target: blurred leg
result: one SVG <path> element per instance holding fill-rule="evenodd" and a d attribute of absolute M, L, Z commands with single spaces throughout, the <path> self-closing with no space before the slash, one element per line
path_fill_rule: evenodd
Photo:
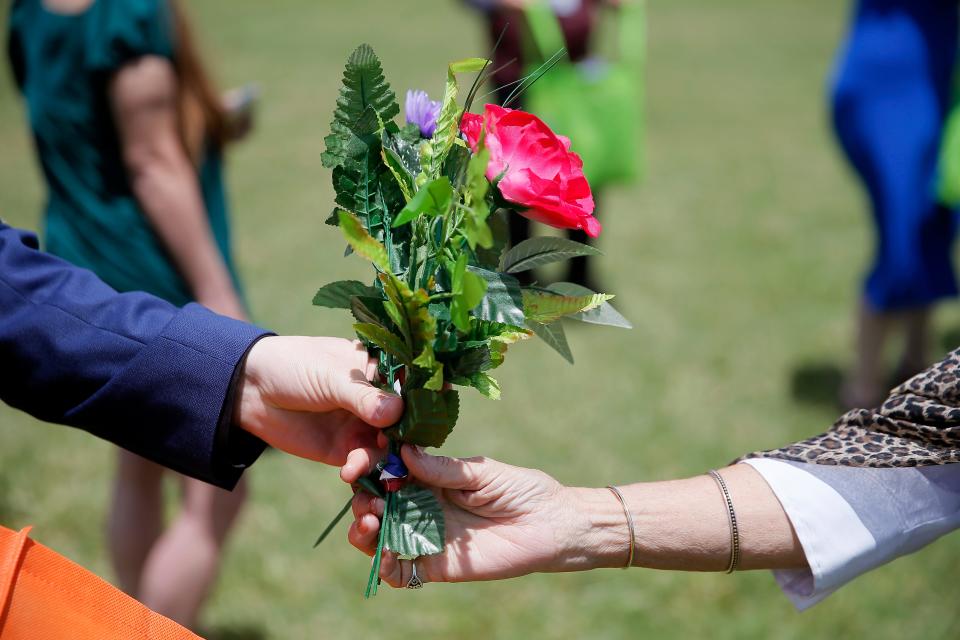
<path fill-rule="evenodd" d="M 932 312 L 931 306 L 907 311 L 903 315 L 905 338 L 904 350 L 895 377 L 895 383 L 899 383 L 920 372 L 930 365 L 930 332 Z"/>
<path fill-rule="evenodd" d="M 184 501 L 181 513 L 157 542 L 146 563 L 138 598 L 152 609 L 190 628 L 195 627 L 200 610 L 215 582 L 219 570 L 221 555 L 227 535 L 246 498 L 248 488 L 244 478 L 232 493 L 194 479 L 183 478 Z"/>
<path fill-rule="evenodd" d="M 868 301 L 862 301 L 858 310 L 856 335 L 855 339 L 856 357 L 853 371 L 842 392 L 841 402 L 845 409 L 860 408 L 872 408 L 882 402 L 885 396 L 885 383 L 882 373 L 883 349 L 891 328 L 897 319 L 891 314 L 872 309 Z"/>
<path fill-rule="evenodd" d="M 144 565 L 152 546 L 160 535 L 163 517 L 162 480 L 164 468 L 133 453 L 123 450 L 118 450 L 118 465 L 107 526 L 107 530 L 111 559 L 119 587 L 128 594 L 136 596 Z"/>

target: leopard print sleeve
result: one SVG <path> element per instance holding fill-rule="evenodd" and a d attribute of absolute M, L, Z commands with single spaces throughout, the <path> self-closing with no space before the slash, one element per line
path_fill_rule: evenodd
<path fill-rule="evenodd" d="M 827 432 L 779 449 L 749 453 L 737 461 L 751 458 L 771 458 L 816 464 L 867 467 L 906 467 L 936 465 L 960 462 L 960 349 L 956 349 L 940 362 L 893 389 L 885 402 L 877 409 L 854 409 L 841 416 Z"/>

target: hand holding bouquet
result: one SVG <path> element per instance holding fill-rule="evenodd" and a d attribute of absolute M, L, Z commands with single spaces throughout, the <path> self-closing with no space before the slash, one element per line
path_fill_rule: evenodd
<path fill-rule="evenodd" d="M 567 138 L 555 134 L 535 115 L 487 104 L 482 115 L 468 112 L 489 61 L 474 57 L 449 64 L 443 101 L 433 103 L 424 92 L 407 92 L 406 125 L 393 121 L 401 110 L 372 49 L 364 44 L 354 51 L 347 63 L 322 163 L 332 169 L 337 206 L 327 222 L 340 227 L 351 252 L 371 262 L 377 275 L 371 285 L 355 281 L 333 282 L 318 290 L 315 305 L 351 310 L 356 333 L 378 361 L 383 383 L 402 395 L 407 409 L 399 422 L 385 432 L 390 442 L 386 461 L 360 485 L 386 500 L 386 509 L 366 594 L 375 593 L 382 548 L 409 559 L 443 550 L 444 530 L 441 510 L 432 491 L 406 482 L 407 472 L 399 455 L 401 443 L 440 447 L 455 426 L 459 412 L 459 396 L 452 386 L 468 386 L 495 400 L 502 389 L 489 372 L 502 364 L 509 345 L 536 334 L 572 363 L 560 318 L 625 327 L 630 325 L 607 301 L 613 297 L 570 283 L 522 287 L 514 274 L 553 262 L 600 252 L 590 246 L 560 238 L 534 238 L 507 249 L 505 215 L 522 215 L 558 228 L 582 229 L 595 238 L 602 228 L 593 215 L 594 202 L 580 160 Z M 458 101 L 458 74 L 479 73 L 462 106 Z"/>

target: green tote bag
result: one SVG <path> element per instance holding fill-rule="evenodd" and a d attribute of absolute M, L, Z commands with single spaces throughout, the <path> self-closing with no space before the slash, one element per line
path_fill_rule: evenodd
<path fill-rule="evenodd" d="M 643 95 L 643 71 L 645 30 L 642 0 L 628 1 L 615 10 L 615 24 L 606 19 L 598 35 L 609 35 L 605 31 L 614 31 L 615 59 L 592 57 L 574 64 L 566 57 L 536 80 L 524 95 L 527 108 L 543 120 L 555 131 L 570 138 L 573 150 L 583 158 L 585 174 L 594 189 L 611 184 L 631 183 L 637 181 L 642 173 Z M 534 55 L 528 73 L 533 73 L 539 64 L 564 47 L 563 34 L 555 14 L 544 0 L 529 3 L 525 10 L 526 21 Z"/>

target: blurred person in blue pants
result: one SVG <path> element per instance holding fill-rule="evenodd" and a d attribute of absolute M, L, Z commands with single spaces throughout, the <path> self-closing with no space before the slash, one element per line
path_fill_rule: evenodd
<path fill-rule="evenodd" d="M 957 285 L 950 256 L 956 229 L 955 212 L 940 204 L 936 198 L 937 161 L 945 119 L 949 110 L 958 36 L 958 3 L 954 0 L 857 0 L 849 33 L 839 53 L 833 85 L 832 103 L 834 127 L 842 148 L 865 187 L 875 225 L 877 242 L 873 260 L 866 277 L 857 319 L 856 364 L 840 396 L 845 406 L 875 406 L 882 400 L 888 381 L 882 371 L 883 349 L 892 331 L 899 328 L 905 335 L 905 346 L 894 378 L 897 383 L 923 368 L 928 359 L 931 312 L 936 302 L 957 295 Z"/>

